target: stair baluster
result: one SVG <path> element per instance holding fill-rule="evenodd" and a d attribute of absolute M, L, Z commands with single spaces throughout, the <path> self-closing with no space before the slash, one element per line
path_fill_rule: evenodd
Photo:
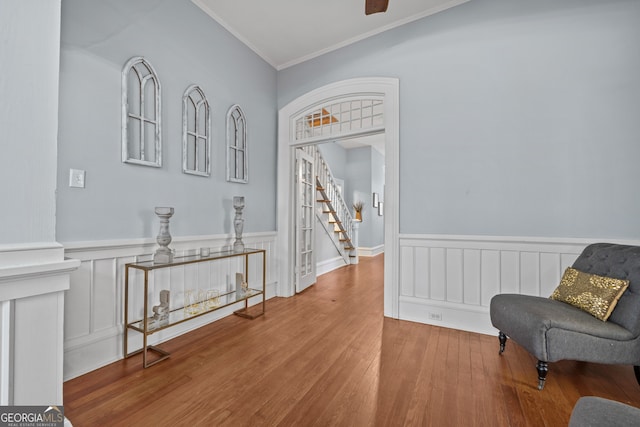
<path fill-rule="evenodd" d="M 356 249 L 352 239 L 352 231 L 354 222 L 350 210 L 345 203 L 339 190 L 329 166 L 322 156 L 319 150 L 314 146 L 305 147 L 306 153 L 313 154 L 316 168 L 316 182 L 318 191 L 321 196 L 320 200 L 323 204 L 323 212 L 328 213 L 329 219 L 332 224 L 334 233 L 336 233 L 341 244 L 336 246 L 342 256 L 348 264 L 353 263 L 357 263 Z"/>

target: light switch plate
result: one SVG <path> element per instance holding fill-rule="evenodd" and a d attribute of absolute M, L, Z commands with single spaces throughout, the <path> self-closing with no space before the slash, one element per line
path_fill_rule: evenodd
<path fill-rule="evenodd" d="M 84 188 L 85 186 L 85 170 L 70 169 L 69 180 L 69 187 Z"/>

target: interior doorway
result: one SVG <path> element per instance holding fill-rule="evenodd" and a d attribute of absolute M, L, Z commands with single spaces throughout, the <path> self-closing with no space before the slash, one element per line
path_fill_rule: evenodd
<path fill-rule="evenodd" d="M 398 245 L 399 223 L 398 196 L 399 94 L 399 80 L 394 78 L 360 78 L 333 83 L 310 92 L 296 99 L 280 110 L 278 130 L 278 233 L 279 237 L 278 264 L 278 295 L 287 297 L 295 294 L 296 273 L 295 228 L 296 205 L 295 200 L 296 183 L 294 178 L 296 164 L 295 148 L 312 144 L 332 138 L 347 139 L 385 132 L 385 190 L 384 229 L 385 270 L 384 277 L 385 288 L 384 311 L 386 316 L 398 318 Z M 352 102 L 364 102 L 360 107 L 360 116 L 350 112 L 350 107 L 342 107 Z"/>
<path fill-rule="evenodd" d="M 315 250 L 317 270 L 317 275 L 322 275 L 345 265 L 358 263 L 361 257 L 370 257 L 384 252 L 384 226 L 383 205 L 379 203 L 384 201 L 384 133 L 358 138 L 354 138 L 346 141 L 338 140 L 315 145 L 322 157 L 321 168 L 328 167 L 335 183 L 334 192 L 330 193 L 330 198 L 341 199 L 346 207 L 346 219 L 341 218 L 341 214 L 335 215 L 329 214 L 330 209 L 322 202 L 317 203 L 316 210 Z M 342 223 L 352 225 L 350 236 L 343 236 L 339 227 Z M 318 200 L 323 200 L 323 194 L 318 192 Z M 353 246 L 357 246 L 358 250 L 346 250 Z M 355 209 L 356 204 L 360 207 L 358 214 Z M 346 237 L 353 238 L 351 243 Z"/>

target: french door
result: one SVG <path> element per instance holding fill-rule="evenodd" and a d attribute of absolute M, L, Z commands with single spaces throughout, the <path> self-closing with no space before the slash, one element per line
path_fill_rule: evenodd
<path fill-rule="evenodd" d="M 297 184 L 296 195 L 296 264 L 295 268 L 296 276 L 296 292 L 301 292 L 316 282 L 316 265 L 314 249 L 314 219 L 316 192 L 314 162 L 313 156 L 307 153 L 301 148 L 295 149 L 296 155 Z"/>

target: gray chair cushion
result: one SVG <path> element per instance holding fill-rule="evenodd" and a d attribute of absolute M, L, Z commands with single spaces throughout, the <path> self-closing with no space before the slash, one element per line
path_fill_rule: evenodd
<path fill-rule="evenodd" d="M 573 409 L 569 423 L 569 427 L 600 427 L 617 426 L 640 427 L 640 409 L 625 404 L 597 397 L 582 397 L 577 402 Z"/>
<path fill-rule="evenodd" d="M 568 304 L 542 297 L 513 294 L 501 294 L 493 297 L 490 306 L 491 324 L 511 338 L 540 360 L 550 362 L 565 359 L 607 363 L 637 363 L 640 359 L 640 343 L 632 333 L 619 325 L 599 320 L 587 313 Z"/>

